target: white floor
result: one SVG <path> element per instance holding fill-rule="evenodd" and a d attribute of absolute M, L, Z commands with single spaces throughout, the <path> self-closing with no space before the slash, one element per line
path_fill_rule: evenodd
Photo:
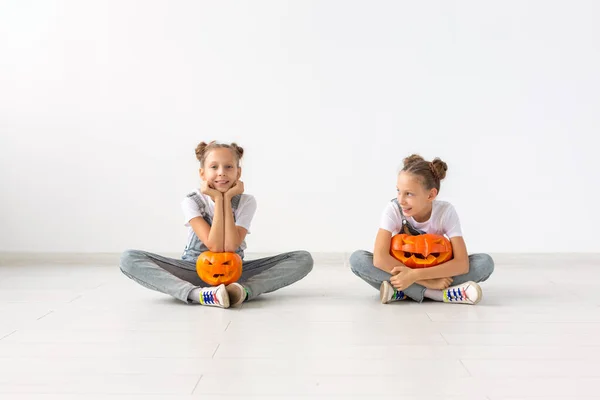
<path fill-rule="evenodd" d="M 25 261 L 12 255 L 0 255 L 0 400 L 49 399 L 248 399 L 428 399 L 484 400 L 529 399 L 600 399 L 600 255 L 496 255 L 496 272 L 483 286 L 484 300 L 476 306 L 405 302 L 381 306 L 377 292 L 354 276 L 347 267 L 347 254 L 319 254 L 315 256 L 315 269 L 305 280 L 236 309 L 225 310 L 185 304 L 143 288 L 121 274 L 112 255 L 85 259 L 81 255 L 68 262 L 41 258 Z"/>

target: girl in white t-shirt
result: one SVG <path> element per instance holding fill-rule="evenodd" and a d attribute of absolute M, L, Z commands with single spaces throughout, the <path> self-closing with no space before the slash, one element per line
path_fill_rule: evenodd
<path fill-rule="evenodd" d="M 268 293 L 289 285 L 301 279 L 311 271 L 314 262 L 309 252 L 295 251 L 256 260 L 243 260 L 242 275 L 238 282 L 227 285 L 211 287 L 201 280 L 196 271 L 196 260 L 203 251 L 222 252 L 235 252 L 243 258 L 246 245 L 245 240 L 257 207 L 255 198 L 244 192 L 244 183 L 240 180 L 241 174 L 240 161 L 245 151 L 236 144 L 222 144 L 213 141 L 209 143 L 201 142 L 196 149 L 196 156 L 200 164 L 200 176 L 203 182 L 201 188 L 189 194 L 181 203 L 188 231 L 188 240 L 181 259 L 174 259 L 138 250 L 126 250 L 121 257 L 120 267 L 123 273 L 145 287 L 168 294 L 187 303 L 191 302 L 225 308 L 238 305 L 263 293 Z"/>
<path fill-rule="evenodd" d="M 494 267 L 493 259 L 488 254 L 476 254 L 468 255 L 458 216 L 453 206 L 447 202 L 436 200 L 440 187 L 440 181 L 446 177 L 447 164 L 438 158 L 429 163 L 420 156 L 414 154 L 404 159 L 404 166 L 397 178 L 397 198 L 388 203 L 382 215 L 373 253 L 361 250 L 354 252 L 350 259 L 351 269 L 356 275 L 380 291 L 380 299 L 383 304 L 408 298 L 421 302 L 425 297 L 437 301 L 450 303 L 475 304 L 482 299 L 482 291 L 478 283 L 484 281 L 492 274 Z M 404 232 L 413 234 L 430 233 L 446 236 L 452 244 L 453 259 L 436 266 L 427 268 L 410 269 L 390 255 L 391 237 Z"/>

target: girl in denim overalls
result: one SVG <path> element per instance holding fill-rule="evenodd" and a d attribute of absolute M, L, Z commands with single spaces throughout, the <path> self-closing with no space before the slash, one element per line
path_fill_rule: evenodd
<path fill-rule="evenodd" d="M 245 238 L 256 210 L 256 201 L 253 196 L 244 193 L 244 186 L 241 177 L 240 161 L 243 155 L 243 149 L 235 144 L 220 144 L 213 141 L 208 144 L 201 142 L 196 149 L 196 156 L 200 164 L 200 176 L 203 182 L 201 188 L 189 194 L 181 203 L 188 231 L 188 242 L 181 259 L 174 259 L 138 250 L 127 250 L 122 254 L 120 266 L 122 272 L 135 281 L 148 288 L 168 294 L 187 303 L 191 302 L 226 308 L 239 305 L 263 293 L 268 293 L 289 285 L 305 277 L 312 270 L 313 262 L 310 252 L 296 251 L 256 260 L 243 261 L 242 277 L 236 283 L 211 287 L 200 279 L 196 271 L 196 260 L 203 251 L 222 252 L 235 252 L 243 258 L 246 247 Z"/>
<path fill-rule="evenodd" d="M 352 271 L 359 277 L 375 288 L 380 291 L 380 299 L 383 304 L 408 298 L 421 302 L 425 297 L 441 302 L 463 304 L 476 304 L 482 299 L 482 291 L 478 283 L 486 280 L 493 273 L 494 263 L 488 254 L 468 254 L 462 235 L 459 218 L 453 206 L 447 202 L 436 200 L 440 187 L 440 181 L 446 176 L 447 164 L 438 158 L 429 163 L 416 154 L 404 159 L 404 166 L 397 179 L 397 198 L 389 202 L 383 214 L 373 253 L 360 250 L 353 253 L 350 259 Z M 434 267 L 417 269 L 410 269 L 390 255 L 391 236 L 399 233 L 406 233 L 414 235 L 429 233 L 444 235 L 450 240 L 453 250 L 453 259 Z"/>

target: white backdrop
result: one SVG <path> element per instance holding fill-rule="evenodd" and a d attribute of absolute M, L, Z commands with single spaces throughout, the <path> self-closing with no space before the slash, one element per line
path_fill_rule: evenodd
<path fill-rule="evenodd" d="M 470 252 L 597 252 L 599 219 L 595 204 L 599 194 L 596 148 L 591 138 L 600 129 L 600 3 L 593 1 L 278 1 L 0 1 L 0 184 L 2 189 L 0 217 L 0 251 L 69 252 L 119 252 L 130 247 L 159 252 L 181 252 L 186 234 L 179 202 L 199 183 L 194 148 L 200 140 L 236 141 L 246 149 L 243 175 L 248 193 L 255 195 L 259 206 L 248 240 L 249 250 L 271 252 L 299 249 L 333 252 L 372 247 L 382 209 L 395 194 L 395 176 L 403 157 L 415 151 L 429 159 L 439 155 L 450 166 L 439 197 L 452 202 L 460 215 L 467 245 Z"/>

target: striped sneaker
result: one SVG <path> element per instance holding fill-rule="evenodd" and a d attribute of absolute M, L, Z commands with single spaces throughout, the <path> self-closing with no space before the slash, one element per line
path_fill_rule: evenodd
<path fill-rule="evenodd" d="M 404 292 L 397 290 L 387 281 L 383 281 L 380 287 L 380 299 L 382 304 L 386 304 L 390 302 L 398 301 L 406 299 L 407 296 L 404 295 Z"/>
<path fill-rule="evenodd" d="M 443 302 L 448 303 L 464 304 L 468 304 L 475 305 L 481 300 L 482 296 L 482 291 L 480 286 L 474 282 L 470 281 L 459 285 L 453 286 L 443 290 Z"/>
<path fill-rule="evenodd" d="M 229 308 L 230 304 L 229 297 L 226 289 L 224 283 L 216 287 L 211 287 L 201 288 L 199 296 L 199 300 L 200 304 L 210 306 L 225 308 Z"/>

